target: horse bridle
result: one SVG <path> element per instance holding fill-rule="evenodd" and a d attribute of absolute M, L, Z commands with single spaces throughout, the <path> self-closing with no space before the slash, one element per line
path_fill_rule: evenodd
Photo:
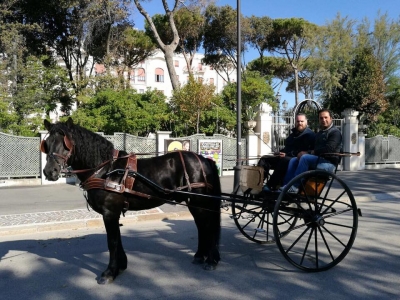
<path fill-rule="evenodd" d="M 60 172 L 68 172 L 67 162 L 71 156 L 74 148 L 74 145 L 64 132 L 63 133 L 64 137 L 63 141 L 65 146 L 69 152 L 65 155 L 66 156 L 56 153 L 57 152 L 49 153 L 46 149 L 46 139 L 47 133 L 40 145 L 40 151 L 43 153 L 47 154 L 50 158 L 54 159 L 60 168 Z M 60 164 L 56 157 L 58 157 L 62 159 L 62 164 Z"/>

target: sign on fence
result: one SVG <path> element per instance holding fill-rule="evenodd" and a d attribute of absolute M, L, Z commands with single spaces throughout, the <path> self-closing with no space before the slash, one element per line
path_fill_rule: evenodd
<path fill-rule="evenodd" d="M 199 154 L 207 158 L 211 159 L 215 161 L 217 166 L 219 175 L 221 176 L 223 167 L 222 164 L 223 160 L 222 149 L 222 140 L 199 140 Z"/>
<path fill-rule="evenodd" d="M 165 139 L 165 143 L 164 150 L 165 153 L 174 151 L 181 150 L 191 151 L 191 147 L 190 140 L 181 140 L 169 139 Z"/>

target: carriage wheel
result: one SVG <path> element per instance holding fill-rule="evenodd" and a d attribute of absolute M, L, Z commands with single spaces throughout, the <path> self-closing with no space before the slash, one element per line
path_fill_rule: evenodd
<path fill-rule="evenodd" d="M 258 195 L 245 194 L 245 200 L 238 202 L 232 199 L 232 217 L 236 225 L 242 234 L 251 241 L 262 244 L 266 244 L 275 243 L 275 240 L 273 232 L 273 224 L 274 208 L 276 200 L 274 200 L 278 197 L 278 193 L 264 194 L 262 193 Z M 297 218 L 282 211 L 283 212 L 278 212 L 277 218 L 277 222 L 281 228 L 285 227 L 288 230 L 296 225 Z"/>
<path fill-rule="evenodd" d="M 340 262 L 349 252 L 355 239 L 358 225 L 358 211 L 354 197 L 347 185 L 334 174 L 321 170 L 316 170 L 303 173 L 291 180 L 281 193 L 275 207 L 275 217 L 282 210 L 299 218 L 297 225 L 288 230 L 280 225 L 278 218 L 274 218 L 274 234 L 279 249 L 283 255 L 291 264 L 305 271 L 314 272 L 328 270 Z M 288 192 L 292 185 L 299 186 L 299 193 Z"/>

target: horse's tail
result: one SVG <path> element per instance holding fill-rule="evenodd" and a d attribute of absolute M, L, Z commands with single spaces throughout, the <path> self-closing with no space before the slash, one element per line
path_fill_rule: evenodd
<path fill-rule="evenodd" d="M 219 198 L 213 199 L 213 207 L 217 216 L 217 220 L 218 224 L 215 224 L 217 228 L 215 228 L 215 241 L 217 249 L 219 249 L 219 245 L 221 232 L 221 211 L 220 213 L 221 205 L 221 194 L 222 192 L 220 180 L 218 166 L 217 168 L 216 162 L 210 159 L 206 159 L 209 161 L 209 165 L 212 172 L 212 180 L 211 184 L 213 188 L 211 194 Z M 219 259 L 219 253 L 218 255 L 218 261 Z"/>
<path fill-rule="evenodd" d="M 219 175 L 219 171 L 215 161 L 208 159 L 209 160 L 209 164 L 213 174 L 212 179 L 213 192 L 212 194 L 217 196 L 221 196 L 222 191 L 221 186 Z"/>

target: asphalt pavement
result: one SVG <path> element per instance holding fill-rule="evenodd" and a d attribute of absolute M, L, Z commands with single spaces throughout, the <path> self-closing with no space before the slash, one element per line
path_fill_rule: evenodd
<path fill-rule="evenodd" d="M 66 184 L 56 184 L 58 185 L 27 186 L 0 188 L 0 236 L 7 235 L 65 229 L 76 229 L 84 227 L 94 227 L 103 226 L 101 215 L 88 209 L 83 193 L 78 186 Z M 364 201 L 400 199 L 400 168 L 394 169 L 368 170 L 349 172 L 340 170 L 336 175 L 348 185 L 360 207 Z M 166 204 L 157 208 L 135 212 L 128 212 L 121 219 L 121 223 L 128 223 L 149 220 L 176 219 L 189 216 L 187 206 Z M 229 193 L 233 192 L 234 176 L 222 176 L 221 180 L 222 192 Z"/>

